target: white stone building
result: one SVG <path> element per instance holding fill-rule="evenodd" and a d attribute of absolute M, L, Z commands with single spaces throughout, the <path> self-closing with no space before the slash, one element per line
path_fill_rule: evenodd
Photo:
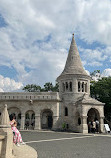
<path fill-rule="evenodd" d="M 71 44 L 65 67 L 63 71 L 59 77 L 58 76 L 57 81 L 59 84 L 59 92 L 24 92 L 1 92 L 0 95 L 0 107 L 7 103 L 10 117 L 13 112 L 16 116 L 16 119 L 18 123 L 18 128 L 23 129 L 33 129 L 37 130 L 44 129 L 51 129 L 55 130 L 62 129 L 64 124 L 65 124 L 67 129 L 70 130 L 77 132 L 88 133 L 88 122 L 94 119 L 98 119 L 100 123 L 100 131 L 103 132 L 104 128 L 104 103 L 102 103 L 90 97 L 90 77 L 83 68 L 79 54 L 74 37 L 74 35 L 73 35 Z"/>

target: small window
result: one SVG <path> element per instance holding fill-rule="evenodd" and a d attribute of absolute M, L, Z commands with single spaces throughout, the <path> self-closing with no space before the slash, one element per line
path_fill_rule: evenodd
<path fill-rule="evenodd" d="M 78 82 L 78 92 L 80 92 L 80 82 Z"/>
<path fill-rule="evenodd" d="M 84 92 L 84 82 L 82 82 L 82 92 Z"/>
<path fill-rule="evenodd" d="M 85 85 L 85 92 L 87 92 L 87 82 Z"/>
<path fill-rule="evenodd" d="M 68 90 L 68 83 L 66 81 L 66 90 Z"/>
<path fill-rule="evenodd" d="M 70 91 L 72 91 L 72 82 L 70 82 Z"/>
<path fill-rule="evenodd" d="M 78 121 L 78 125 L 82 124 L 81 123 L 81 118 L 79 116 Z"/>
<path fill-rule="evenodd" d="M 69 108 L 65 107 L 65 116 L 68 116 L 68 109 Z"/>

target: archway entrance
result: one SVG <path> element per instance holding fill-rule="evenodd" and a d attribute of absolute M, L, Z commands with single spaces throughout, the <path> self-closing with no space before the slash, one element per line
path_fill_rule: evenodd
<path fill-rule="evenodd" d="M 98 121 L 100 123 L 100 115 L 97 109 L 93 108 L 91 108 L 88 112 L 87 117 L 88 131 L 89 132 L 91 132 L 91 128 L 90 130 L 91 126 L 91 122 L 94 121 Z M 100 124 L 98 125 L 98 129 L 100 132 Z"/>
<path fill-rule="evenodd" d="M 25 117 L 25 129 L 29 129 L 27 130 L 31 129 L 29 130 L 34 129 L 35 125 L 35 115 L 34 111 L 30 110 L 26 112 Z"/>
<path fill-rule="evenodd" d="M 20 129 L 21 123 L 21 113 L 19 108 L 13 107 L 11 108 L 9 108 L 8 111 L 10 120 L 14 119 L 12 117 L 14 116 L 17 123 L 17 128 Z"/>
<path fill-rule="evenodd" d="M 51 110 L 45 110 L 42 112 L 41 121 L 41 128 L 44 129 L 51 129 L 53 124 L 53 114 Z"/>

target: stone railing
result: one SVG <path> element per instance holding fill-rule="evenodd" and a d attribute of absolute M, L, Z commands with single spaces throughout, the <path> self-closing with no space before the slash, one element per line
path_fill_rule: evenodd
<path fill-rule="evenodd" d="M 22 92 L 20 93 L 16 92 L 12 93 L 13 92 L 0 92 L 0 100 L 59 100 L 60 99 L 58 93 L 56 92 Z"/>
<path fill-rule="evenodd" d="M 1 108 L 3 108 L 1 117 L 0 130 L 0 158 L 11 158 L 13 157 L 12 153 L 13 149 L 13 136 L 11 128 L 9 122 L 9 117 L 7 109 L 7 106 L 6 103 L 4 107 Z"/>

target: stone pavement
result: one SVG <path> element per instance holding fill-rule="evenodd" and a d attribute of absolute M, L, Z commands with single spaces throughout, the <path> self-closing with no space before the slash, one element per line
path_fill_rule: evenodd
<path fill-rule="evenodd" d="M 36 150 L 38 154 L 38 158 L 111 158 L 111 135 L 109 134 L 91 134 L 73 133 L 64 132 L 36 131 L 21 131 L 22 137 L 24 142 L 32 147 Z"/>
<path fill-rule="evenodd" d="M 15 144 L 14 147 L 13 155 L 14 153 L 14 158 L 37 158 L 38 157 L 37 154 L 36 150 L 31 147 L 27 145 L 22 145 L 19 147 L 18 148 Z"/>

